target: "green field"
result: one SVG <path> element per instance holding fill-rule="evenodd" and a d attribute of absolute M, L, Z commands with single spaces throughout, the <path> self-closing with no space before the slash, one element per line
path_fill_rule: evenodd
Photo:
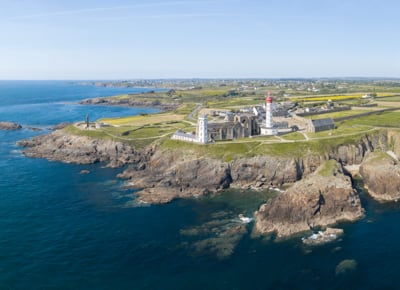
<path fill-rule="evenodd" d="M 286 134 L 281 136 L 281 138 L 285 140 L 289 140 L 290 142 L 290 140 L 294 141 L 305 140 L 305 138 L 303 134 L 297 132 L 293 132 L 293 133 Z"/>
<path fill-rule="evenodd" d="M 163 114 L 141 115 L 136 116 L 116 118 L 109 118 L 101 119 L 98 121 L 113 125 L 121 126 L 125 126 L 129 125 L 134 126 L 142 126 L 151 124 L 155 124 L 169 122 L 174 122 L 183 120 L 185 116 L 184 115 L 180 115 L 169 113 Z"/>
<path fill-rule="evenodd" d="M 146 125 L 138 127 L 136 126 L 125 126 L 113 127 L 115 126 L 104 127 L 94 130 L 82 130 L 72 125 L 64 129 L 67 132 L 76 135 L 92 137 L 93 138 L 108 139 L 129 144 L 133 146 L 137 149 L 140 149 L 158 140 L 170 138 L 173 133 L 180 129 L 190 132 L 194 131 L 195 128 L 184 122 L 168 122 L 170 123 L 160 124 Z"/>
<path fill-rule="evenodd" d="M 394 96 L 392 97 L 386 97 L 378 98 L 377 101 L 388 102 L 400 102 L 400 96 Z"/>
<path fill-rule="evenodd" d="M 142 102 L 148 105 L 155 104 L 173 104 L 171 111 L 157 114 L 105 119 L 98 120 L 109 125 L 95 130 L 81 130 L 74 126 L 64 129 L 69 133 L 97 138 L 110 139 L 127 143 L 139 149 L 151 144 L 158 143 L 165 149 L 172 150 L 181 150 L 182 154 L 195 154 L 201 156 L 213 156 L 227 161 L 242 157 L 247 157 L 268 154 L 297 157 L 307 154 L 325 153 L 339 145 L 348 142 L 354 142 L 366 134 L 374 134 L 378 131 L 374 127 L 383 127 L 400 128 L 400 112 L 393 112 L 381 113 L 336 123 L 336 129 L 317 133 L 306 133 L 310 140 L 306 140 L 303 134 L 296 132 L 280 136 L 247 138 L 202 145 L 170 140 L 171 135 L 177 130 L 181 129 L 187 132 L 194 132 L 198 112 L 197 108 L 212 110 L 223 109 L 235 111 L 241 108 L 263 103 L 267 91 L 272 91 L 274 102 L 283 101 L 290 101 L 297 102 L 299 107 L 306 105 L 323 105 L 330 99 L 336 103 L 356 105 L 374 101 L 381 102 L 380 107 L 386 102 L 388 106 L 400 106 L 400 83 L 350 82 L 344 84 L 345 89 L 335 89 L 328 87 L 322 88 L 321 93 L 310 92 L 307 87 L 295 88 L 297 82 L 285 87 L 262 80 L 246 81 L 242 80 L 219 82 L 211 80 L 200 85 L 186 84 L 164 92 L 154 92 L 124 95 L 106 98 L 112 100 L 124 100 L 124 104 Z M 310 119 L 331 118 L 337 118 L 356 115 L 374 110 L 378 107 L 367 108 L 309 116 Z M 378 97 L 365 100 L 361 97 L 368 93 L 376 93 Z M 175 86 L 171 81 L 171 88 Z"/>
<path fill-rule="evenodd" d="M 378 127 L 388 127 L 399 128 L 400 126 L 400 113 L 399 111 L 396 111 L 392 112 L 384 112 L 372 115 L 349 120 L 340 122 L 339 124 L 342 125 L 353 126 L 358 125 L 362 125 Z"/>
<path fill-rule="evenodd" d="M 314 119 L 312 120 L 327 118 L 331 118 L 333 119 L 343 117 L 351 116 L 360 114 L 372 111 L 373 110 L 363 109 L 361 110 L 352 110 L 342 111 L 330 113 L 315 115 L 304 117 L 307 119 Z"/>
<path fill-rule="evenodd" d="M 247 157 L 253 157 L 261 155 L 270 155 L 286 157 L 299 158 L 309 155 L 322 154 L 326 154 L 341 145 L 345 145 L 357 142 L 367 135 L 364 133 L 356 133 L 348 136 L 333 136 L 330 138 L 314 140 L 294 142 L 265 143 L 265 142 L 255 139 L 251 139 L 247 142 L 217 142 L 213 144 L 209 144 L 205 145 L 182 142 L 174 140 L 165 140 L 162 144 L 162 149 L 173 150 L 178 150 L 187 154 L 195 156 L 207 156 L 223 160 L 227 162 L 238 158 Z M 376 130 L 368 133 L 370 135 L 380 133 Z"/>

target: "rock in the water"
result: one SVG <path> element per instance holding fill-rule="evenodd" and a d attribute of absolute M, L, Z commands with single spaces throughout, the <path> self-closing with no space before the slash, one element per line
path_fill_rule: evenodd
<path fill-rule="evenodd" d="M 360 173 L 364 180 L 364 184 L 371 196 L 376 199 L 382 201 L 395 201 L 400 199 L 400 166 L 396 160 L 386 153 L 382 152 L 374 152 L 369 154 L 360 167 Z"/>
<path fill-rule="evenodd" d="M 329 160 L 322 165 L 315 173 L 297 182 L 285 192 L 270 200 L 259 209 L 255 214 L 256 221 L 255 228 L 256 233 L 265 234 L 270 234 L 276 232 L 278 237 L 286 237 L 301 232 L 310 230 L 316 227 L 332 225 L 340 221 L 353 221 L 362 217 L 364 212 L 357 192 L 352 188 L 351 179 L 343 174 L 342 166 L 334 160 Z"/>
<path fill-rule="evenodd" d="M 11 122 L 0 122 L 0 130 L 17 130 L 22 129 L 22 126 L 19 124 Z"/>
<path fill-rule="evenodd" d="M 344 234 L 342 229 L 334 228 L 328 228 L 324 231 L 320 231 L 317 233 L 315 233 L 308 237 L 302 239 L 303 243 L 309 245 L 316 246 L 314 245 L 319 245 L 331 242 L 335 240 L 340 236 Z"/>
<path fill-rule="evenodd" d="M 346 272 L 355 270 L 357 267 L 357 260 L 347 259 L 342 261 L 336 266 L 335 273 L 336 275 L 343 274 L 347 273 Z"/>
<path fill-rule="evenodd" d="M 42 131 L 42 129 L 41 128 L 33 127 L 27 127 L 26 129 L 36 132 Z"/>
<path fill-rule="evenodd" d="M 80 174 L 85 175 L 85 174 L 89 174 L 91 172 L 88 170 L 82 170 L 81 169 Z"/>
<path fill-rule="evenodd" d="M 201 225 L 180 230 L 182 235 L 190 237 L 192 241 L 189 245 L 189 248 L 193 251 L 195 255 L 204 255 L 205 253 L 214 254 L 220 259 L 225 259 L 231 256 L 242 238 L 247 232 L 247 228 L 245 224 L 240 223 L 235 219 L 229 218 L 229 213 L 217 212 L 214 216 L 212 220 Z"/>

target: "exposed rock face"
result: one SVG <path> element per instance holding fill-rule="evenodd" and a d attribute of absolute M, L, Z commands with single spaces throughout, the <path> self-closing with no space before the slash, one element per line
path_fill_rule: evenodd
<path fill-rule="evenodd" d="M 265 156 L 250 158 L 243 158 L 230 162 L 225 162 L 215 159 L 202 157 L 198 158 L 195 154 L 188 154 L 175 150 L 156 150 L 155 154 L 151 157 L 149 161 L 124 171 L 119 177 L 131 180 L 131 186 L 144 189 L 138 193 L 140 201 L 151 203 L 163 203 L 168 202 L 175 198 L 197 196 L 225 189 L 233 186 L 242 188 L 280 186 L 284 184 L 295 182 L 316 168 L 320 162 L 319 157 L 311 157 L 306 160 L 295 160 L 288 158 Z"/>
<path fill-rule="evenodd" d="M 270 200 L 259 209 L 255 214 L 256 222 L 255 227 L 255 231 L 262 234 L 268 234 L 276 232 L 278 237 L 284 237 L 292 235 L 296 233 L 309 230 L 319 226 L 327 226 L 340 221 L 353 221 L 362 217 L 364 212 L 361 206 L 360 200 L 355 190 L 353 190 L 350 178 L 344 175 L 340 164 L 333 160 L 330 160 L 320 167 L 317 172 L 297 182 L 289 189 L 275 198 Z"/>
<path fill-rule="evenodd" d="M 140 157 L 134 149 L 128 145 L 110 140 L 99 139 L 95 139 L 84 136 L 67 135 L 63 130 L 59 130 L 47 135 L 38 136 L 28 140 L 19 141 L 18 145 L 25 147 L 24 154 L 29 157 L 45 158 L 51 160 L 63 161 L 68 163 L 87 164 L 99 162 L 107 162 L 108 166 L 115 167 L 130 163 L 136 162 Z"/>
<path fill-rule="evenodd" d="M 149 203 L 163 203 L 168 202 L 175 198 L 182 197 L 187 197 L 206 194 L 211 191 L 221 190 L 229 187 L 230 183 L 232 182 L 231 171 L 228 163 L 218 161 L 211 159 L 198 159 L 188 156 L 184 156 L 178 152 L 169 152 L 169 153 L 157 151 L 146 164 L 138 165 L 142 170 L 136 170 L 130 169 L 118 177 L 131 178 L 133 187 L 144 188 L 143 190 L 137 193 L 141 201 Z"/>
<path fill-rule="evenodd" d="M 184 152 L 176 150 L 155 150 L 155 154 L 146 162 L 126 171 L 118 177 L 131 179 L 133 187 L 144 188 L 138 194 L 141 201 L 149 203 L 165 203 L 178 198 L 202 195 L 230 187 L 249 188 L 267 188 L 271 186 L 281 186 L 285 184 L 291 184 L 311 174 L 328 158 L 335 159 L 344 164 L 356 164 L 361 161 L 368 152 L 384 146 L 385 136 L 381 137 L 379 136 L 366 137 L 358 144 L 342 145 L 326 156 L 312 155 L 296 159 L 272 156 L 259 156 L 251 158 L 240 158 L 230 162 L 226 162 L 208 157 L 198 157 L 195 152 Z"/>
<path fill-rule="evenodd" d="M 400 166 L 397 161 L 387 154 L 383 152 L 373 152 L 375 153 L 370 153 L 360 167 L 360 173 L 364 180 L 364 184 L 371 196 L 380 201 L 391 201 L 400 199 Z"/>
<path fill-rule="evenodd" d="M 140 107 L 147 107 L 156 108 L 160 109 L 164 111 L 168 111 L 176 109 L 179 105 L 179 103 L 162 103 L 158 101 L 150 100 L 147 101 L 143 100 L 137 100 L 129 98 L 112 98 L 114 97 L 109 98 L 105 97 L 106 98 L 96 98 L 86 99 L 80 102 L 80 104 L 89 105 L 100 105 L 117 106 Z"/>
<path fill-rule="evenodd" d="M 19 124 L 11 122 L 0 122 L 0 130 L 17 130 L 22 129 L 22 126 Z"/>
<path fill-rule="evenodd" d="M 323 157 L 310 155 L 305 158 L 297 159 L 268 156 L 261 156 L 250 158 L 243 158 L 236 160 L 231 163 L 231 169 L 233 181 L 237 186 L 246 187 L 276 186 L 280 186 L 293 183 L 313 172 L 323 161 Z"/>
<path fill-rule="evenodd" d="M 87 137 L 71 135 L 62 130 L 58 130 L 48 135 L 36 137 L 28 141 L 20 141 L 19 145 L 26 147 L 25 154 L 31 157 L 40 157 L 55 160 L 85 164 L 97 162 L 108 162 L 110 166 L 118 166 L 129 163 L 134 164 L 118 176 L 130 180 L 130 184 L 134 187 L 143 189 L 138 194 L 141 201 L 149 203 L 164 203 L 180 197 L 188 197 L 202 195 L 231 187 L 248 188 L 267 188 L 271 186 L 281 186 L 285 184 L 291 184 L 306 177 L 312 173 L 327 159 L 335 159 L 344 164 L 356 164 L 362 161 L 365 155 L 369 152 L 385 146 L 385 134 L 366 137 L 355 145 L 343 145 L 325 155 L 308 155 L 302 158 L 295 159 L 275 156 L 259 156 L 251 158 L 240 158 L 230 162 L 199 155 L 195 149 L 193 152 L 169 149 L 165 150 L 154 147 L 138 152 L 128 145 L 110 140 L 95 139 Z"/>
<path fill-rule="evenodd" d="M 343 165 L 348 165 L 361 164 L 367 154 L 374 151 L 378 149 L 383 150 L 387 150 L 388 138 L 387 134 L 378 134 L 374 135 L 370 135 L 363 138 L 360 143 L 354 144 L 342 145 L 332 152 L 329 153 L 328 159 L 335 159 Z"/>

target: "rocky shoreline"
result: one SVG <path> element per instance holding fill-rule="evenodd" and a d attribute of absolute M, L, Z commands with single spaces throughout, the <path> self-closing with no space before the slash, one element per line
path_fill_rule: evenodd
<path fill-rule="evenodd" d="M 96 98 L 86 99 L 79 102 L 79 104 L 86 105 L 96 105 L 113 106 L 132 107 L 136 107 L 153 108 L 158 109 L 163 112 L 168 111 L 172 111 L 176 109 L 179 105 L 179 103 L 169 102 L 171 103 L 165 103 L 155 100 L 137 100 L 125 98 L 107 97 L 103 97 L 101 98 Z"/>
<path fill-rule="evenodd" d="M 18 130 L 22 129 L 22 126 L 20 124 L 12 122 L 0 122 L 0 130 Z"/>
<path fill-rule="evenodd" d="M 134 148 L 123 143 L 110 140 L 98 139 L 91 138 L 84 136 L 77 136 L 68 134 L 63 130 L 57 130 L 49 134 L 33 137 L 32 139 L 19 141 L 17 144 L 24 148 L 23 152 L 26 156 L 34 158 L 45 158 L 54 161 L 60 161 L 68 163 L 85 164 L 90 164 L 98 162 L 104 162 L 110 167 L 119 167 L 126 164 L 139 162 L 142 157 Z"/>
<path fill-rule="evenodd" d="M 255 221 L 254 232 L 258 234 L 267 234 L 276 233 L 278 237 L 285 237 L 302 232 L 332 225 L 342 221 L 352 221 L 362 218 L 364 212 L 358 195 L 352 186 L 352 181 L 344 166 L 360 165 L 360 173 L 374 198 L 381 200 L 397 200 L 399 196 L 400 181 L 394 175 L 398 174 L 397 161 L 386 155 L 382 160 L 372 157 L 387 151 L 388 138 L 386 133 L 367 136 L 357 144 L 342 145 L 324 155 L 307 155 L 302 158 L 291 158 L 272 156 L 260 156 L 249 158 L 241 158 L 228 162 L 175 149 L 165 149 L 153 146 L 139 151 L 126 144 L 106 139 L 98 139 L 70 134 L 61 128 L 49 134 L 18 142 L 26 156 L 72 163 L 84 164 L 103 162 L 112 167 L 130 166 L 117 177 L 126 179 L 128 187 L 140 189 L 136 194 L 139 202 L 154 204 L 167 203 L 175 199 L 201 196 L 221 191 L 230 187 L 246 189 L 267 189 L 272 187 L 291 186 L 288 190 L 271 199 L 255 213 Z M 400 150 L 395 148 L 393 154 L 398 154 Z M 380 172 L 376 173 L 377 166 L 381 166 Z"/>
<path fill-rule="evenodd" d="M 364 212 L 357 192 L 353 189 L 350 177 L 344 175 L 342 167 L 339 163 L 333 160 L 329 160 L 322 165 L 316 172 L 297 182 L 285 192 L 270 200 L 259 209 L 255 214 L 256 223 L 255 228 L 256 233 L 265 234 L 269 234 L 276 233 L 278 238 L 290 236 L 302 232 L 312 230 L 318 227 L 325 227 L 341 221 L 354 221 L 363 217 Z"/>

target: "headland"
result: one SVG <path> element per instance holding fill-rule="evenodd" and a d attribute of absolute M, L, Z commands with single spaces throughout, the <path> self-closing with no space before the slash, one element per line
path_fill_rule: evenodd
<path fill-rule="evenodd" d="M 307 81 L 225 80 L 215 81 L 192 82 L 172 84 L 168 91 L 110 97 L 83 101 L 86 105 L 94 104 L 136 106 L 157 106 L 165 111 L 158 114 L 99 120 L 73 124 L 46 135 L 19 142 L 27 156 L 83 164 L 103 162 L 112 167 L 129 166 L 118 176 L 127 180 L 126 185 L 139 189 L 136 196 L 140 202 L 152 204 L 166 203 L 176 198 L 188 198 L 220 192 L 228 188 L 236 188 L 261 190 L 275 188 L 283 191 L 256 211 L 255 234 L 275 234 L 280 238 L 346 221 L 352 221 L 362 218 L 364 210 L 357 193 L 353 187 L 349 166 L 359 168 L 351 173 L 362 177 L 372 196 L 379 200 L 391 201 L 399 198 L 398 185 L 395 178 L 400 154 L 400 136 L 398 122 L 400 118 L 400 92 L 392 83 L 332 81 L 311 80 Z M 206 142 L 197 142 L 201 126 L 197 122 L 203 115 L 208 117 Z M 274 101 L 264 102 L 269 91 Z M 185 135 L 189 138 L 173 138 Z"/>

